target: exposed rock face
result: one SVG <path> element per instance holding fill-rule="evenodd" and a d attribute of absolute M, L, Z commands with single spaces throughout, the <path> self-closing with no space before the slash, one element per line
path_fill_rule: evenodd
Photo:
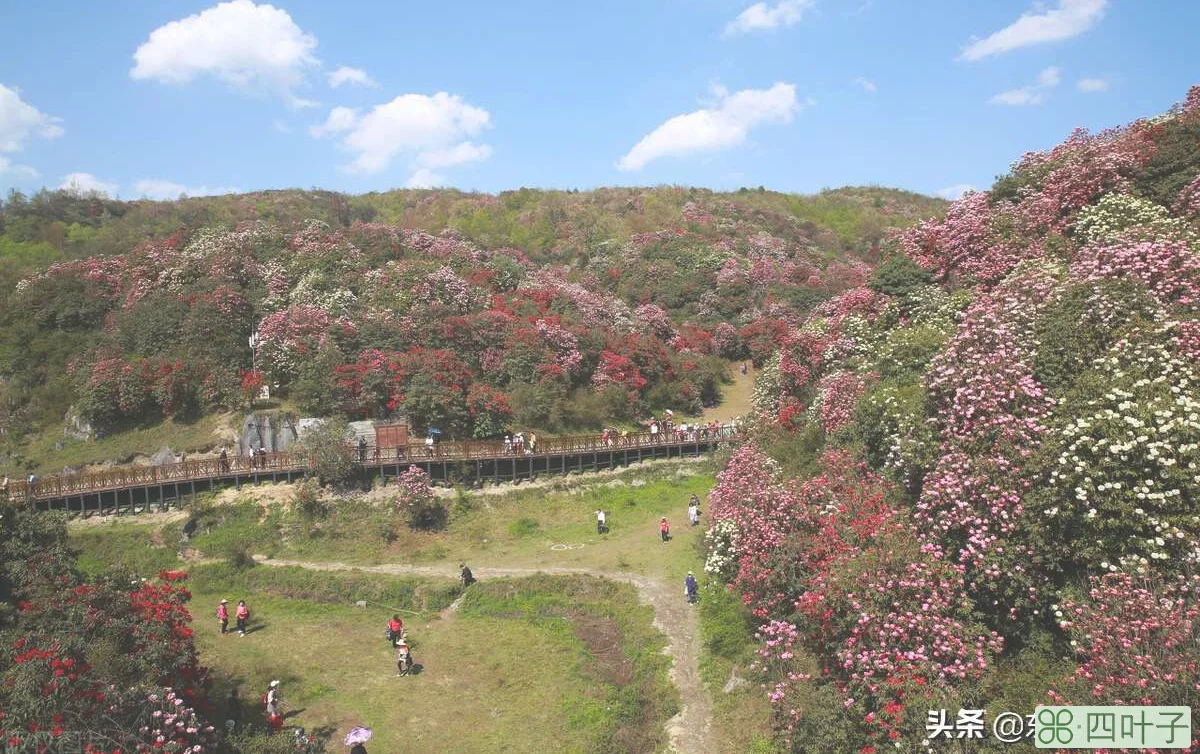
<path fill-rule="evenodd" d="M 87 422 L 77 415 L 73 407 L 67 413 L 63 431 L 64 435 L 71 438 L 88 441 L 96 439 L 101 435 Z"/>
<path fill-rule="evenodd" d="M 168 447 L 164 447 L 150 457 L 150 466 L 160 466 L 177 463 L 178 459 L 173 451 Z"/>
<path fill-rule="evenodd" d="M 291 419 L 274 415 L 251 414 L 246 419 L 236 444 L 236 454 L 247 456 L 252 449 L 263 448 L 272 453 L 284 451 L 293 444 L 298 437 L 297 425 Z"/>

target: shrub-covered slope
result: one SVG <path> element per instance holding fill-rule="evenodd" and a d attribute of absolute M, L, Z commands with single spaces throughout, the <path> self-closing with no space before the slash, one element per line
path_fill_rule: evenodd
<path fill-rule="evenodd" d="M 119 202 L 46 191 L 30 199 L 13 193 L 2 206 L 0 244 L 0 428 L 11 443 L 37 428 L 58 426 L 69 406 L 100 431 L 236 407 L 265 380 L 301 411 L 382 416 L 404 410 L 418 430 L 433 425 L 456 437 L 491 436 L 508 426 L 564 431 L 635 419 L 651 409 L 695 410 L 717 399 L 725 359 L 765 358 L 816 303 L 866 281 L 877 244 L 888 232 L 939 212 L 942 201 L 879 188 L 838 189 L 809 198 L 746 190 L 731 194 L 679 188 L 569 192 L 514 191 L 495 196 L 452 192 L 406 191 L 350 197 L 326 192 L 287 191 L 164 202 Z"/>
<path fill-rule="evenodd" d="M 952 205 L 944 217 L 901 232 L 868 283 L 820 304 L 801 326 L 790 330 L 756 386 L 760 441 L 735 453 L 713 494 L 708 570 L 737 589 L 763 622 L 763 661 L 782 728 L 798 751 L 924 750 L 927 710 L 970 708 L 1031 713 L 1035 703 L 1200 705 L 1199 572 L 1200 552 L 1200 87 L 1183 104 L 1159 118 L 1096 134 L 1078 132 L 1049 152 L 1026 155 L 988 192 L 970 194 Z"/>

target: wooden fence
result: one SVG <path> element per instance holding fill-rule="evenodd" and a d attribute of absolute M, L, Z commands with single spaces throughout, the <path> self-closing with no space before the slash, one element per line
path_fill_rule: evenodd
<path fill-rule="evenodd" d="M 500 461 L 525 458 L 545 458 L 713 443 L 738 439 L 738 429 L 731 425 L 723 425 L 715 429 L 703 428 L 683 432 L 673 428 L 671 432 L 551 437 L 514 446 L 500 440 L 478 440 L 439 442 L 430 447 L 420 442 L 394 448 L 369 446 L 363 451 L 353 446 L 348 447 L 356 461 L 365 467 L 391 466 L 406 462 Z M 10 480 L 7 495 L 11 501 L 56 499 L 107 491 L 192 481 L 211 481 L 257 474 L 285 472 L 305 473 L 313 467 L 311 460 L 300 452 L 280 452 L 254 456 L 232 456 L 223 461 L 216 457 L 152 466 L 123 466 L 105 470 L 40 477 L 33 482 Z"/>

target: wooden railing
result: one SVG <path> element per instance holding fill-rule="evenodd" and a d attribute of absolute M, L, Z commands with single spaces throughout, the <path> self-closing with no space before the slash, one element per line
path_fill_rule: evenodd
<path fill-rule="evenodd" d="M 723 425 L 715 429 L 701 428 L 684 433 L 675 429 L 655 435 L 648 433 L 571 436 L 539 439 L 532 446 L 527 437 L 523 446 L 514 446 L 499 440 L 478 440 L 439 442 L 430 447 L 421 442 L 398 447 L 367 447 L 364 459 L 355 445 L 349 448 L 355 460 L 369 467 L 405 463 L 508 460 L 526 457 L 561 456 L 737 440 L 739 431 L 732 425 Z M 255 456 L 233 456 L 224 461 L 215 457 L 154 466 L 122 466 L 106 470 L 39 477 L 31 485 L 26 481 L 10 480 L 7 492 L 9 500 L 60 498 L 103 491 L 170 483 L 227 478 L 275 472 L 304 471 L 312 467 L 309 458 L 300 452 L 281 452 Z"/>

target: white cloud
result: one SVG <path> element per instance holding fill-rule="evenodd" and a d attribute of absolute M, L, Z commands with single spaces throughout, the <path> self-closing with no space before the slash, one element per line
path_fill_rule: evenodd
<path fill-rule="evenodd" d="M 977 190 L 973 185 L 967 184 L 956 184 L 936 191 L 937 196 L 950 200 L 956 200 L 960 198 L 968 192 L 973 192 Z"/>
<path fill-rule="evenodd" d="M 1052 66 L 1045 69 L 1039 73 L 1038 82 L 1039 87 L 1050 88 L 1057 86 L 1061 81 L 1061 72 L 1058 67 Z"/>
<path fill-rule="evenodd" d="M 141 197 L 158 200 L 176 199 L 182 194 L 192 197 L 209 196 L 236 193 L 238 189 L 230 187 L 222 187 L 211 189 L 206 186 L 192 187 L 161 179 L 141 179 L 136 182 L 134 186 L 135 193 Z"/>
<path fill-rule="evenodd" d="M 62 119 L 44 114 L 21 99 L 19 90 L 0 84 L 0 152 L 19 152 L 33 135 L 45 139 L 53 139 L 63 135 Z"/>
<path fill-rule="evenodd" d="M 990 103 L 994 104 L 1012 106 L 1022 106 L 1039 104 L 1045 101 L 1045 97 L 1043 93 L 1035 91 L 1032 87 L 1025 87 L 1007 91 L 995 95 L 990 99 Z"/>
<path fill-rule="evenodd" d="M 398 158 L 407 157 L 414 172 L 411 178 L 429 186 L 432 180 L 445 180 L 429 170 L 484 160 L 491 155 L 491 147 L 470 141 L 490 125 L 490 113 L 467 103 L 459 96 L 441 92 L 434 95 L 404 94 L 361 115 L 355 109 L 337 106 L 331 110 L 324 124 L 310 128 L 310 134 L 316 137 L 341 133 L 340 147 L 357 155 L 345 169 L 352 173 L 373 174 L 385 170 Z"/>
<path fill-rule="evenodd" d="M 34 168 L 24 165 L 13 164 L 9 158 L 0 155 L 0 177 L 7 177 L 13 181 L 28 180 L 32 180 L 37 178 L 39 174 Z"/>
<path fill-rule="evenodd" d="M 639 170 L 650 162 L 664 156 L 719 150 L 745 142 L 749 129 L 762 124 L 787 124 L 802 107 L 814 104 L 813 100 L 807 100 L 802 104 L 796 100 L 794 84 L 777 83 L 768 89 L 758 90 L 749 89 L 730 94 L 722 88 L 713 88 L 718 100 L 712 107 L 673 117 L 642 138 L 616 165 L 621 171 Z"/>
<path fill-rule="evenodd" d="M 800 21 L 805 10 L 811 7 L 815 0 L 781 0 L 772 7 L 765 2 L 759 2 L 746 8 L 732 21 L 725 26 L 724 34 L 728 36 L 756 31 L 772 30 L 781 27 L 792 26 Z"/>
<path fill-rule="evenodd" d="M 977 61 L 992 55 L 1000 54 L 1026 46 L 1061 41 L 1074 37 L 1088 30 L 1101 18 L 1108 4 L 1108 0 L 1059 0 L 1057 7 L 1052 9 L 1038 7 L 1021 15 L 1017 21 L 981 40 L 976 40 L 966 46 L 958 59 L 970 61 Z"/>
<path fill-rule="evenodd" d="M 1011 106 L 1024 106 L 1040 104 L 1045 101 L 1047 90 L 1054 88 L 1061 82 L 1061 72 L 1059 68 L 1053 66 L 1040 71 L 1036 84 L 1006 91 L 993 96 L 990 100 L 991 104 Z"/>
<path fill-rule="evenodd" d="M 117 196 L 119 184 L 102 181 L 92 174 L 83 172 L 75 172 L 65 176 L 59 187 L 81 197 L 95 193 L 111 197 Z"/>
<path fill-rule="evenodd" d="M 365 70 L 355 68 L 347 66 L 340 66 L 328 75 L 328 83 L 331 88 L 337 88 L 345 84 L 355 84 L 365 86 L 374 87 L 378 84 L 371 79 Z"/>
<path fill-rule="evenodd" d="M 328 134 L 335 133 L 352 129 L 358 123 L 358 115 L 356 110 L 338 105 L 331 110 L 324 124 L 310 127 L 308 132 L 315 138 L 320 138 Z"/>
<path fill-rule="evenodd" d="M 1077 89 L 1082 92 L 1093 93 L 1107 91 L 1109 85 L 1107 80 L 1098 78 L 1085 78 L 1077 81 Z"/>
<path fill-rule="evenodd" d="M 286 122 L 280 119 L 275 119 L 272 124 L 273 129 L 280 133 L 288 133 L 292 131 L 291 126 Z"/>
<path fill-rule="evenodd" d="M 875 93 L 877 89 L 876 83 L 864 77 L 859 76 L 852 80 L 851 84 L 859 86 L 869 93 Z"/>
<path fill-rule="evenodd" d="M 446 185 L 446 180 L 444 176 L 438 174 L 427 168 L 420 168 L 415 170 L 406 183 L 404 187 L 414 189 L 423 189 L 440 187 Z"/>
<path fill-rule="evenodd" d="M 310 102 L 291 95 L 291 90 L 302 83 L 306 69 L 319 64 L 313 53 L 317 45 L 316 37 L 301 30 L 285 10 L 266 4 L 258 5 L 250 0 L 232 0 L 155 29 L 134 54 L 135 65 L 129 73 L 133 79 L 150 79 L 169 84 L 185 84 L 201 76 L 210 75 L 238 89 L 262 93 L 282 94 L 291 107 L 302 107 Z"/>

